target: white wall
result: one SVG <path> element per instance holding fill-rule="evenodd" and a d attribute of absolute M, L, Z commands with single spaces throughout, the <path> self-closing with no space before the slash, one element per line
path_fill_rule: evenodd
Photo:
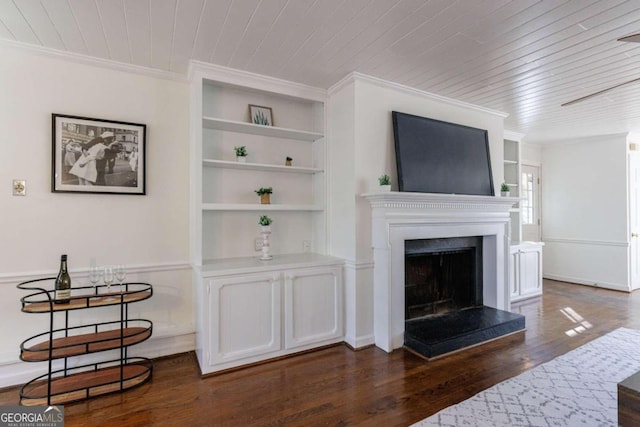
<path fill-rule="evenodd" d="M 155 294 L 150 300 L 130 306 L 132 313 L 154 321 L 154 338 L 135 349 L 151 357 L 194 349 L 190 267 L 188 263 L 188 127 L 189 109 L 188 84 L 148 75 L 71 60 L 64 57 L 46 56 L 0 44 L 0 78 L 3 101 L 0 105 L 0 128 L 2 132 L 0 147 L 0 266 L 0 304 L 2 336 L 0 343 L 0 386 L 28 380 L 22 372 L 46 369 L 42 364 L 28 364 L 18 361 L 20 341 L 44 331 L 49 326 L 46 316 L 21 314 L 19 299 L 26 293 L 15 288 L 21 280 L 56 275 L 61 254 L 68 254 L 73 286 L 87 284 L 86 271 L 93 256 L 99 264 L 125 263 L 131 271 L 127 280 L 150 281 L 155 287 Z M 73 194 L 51 193 L 51 113 L 142 123 L 147 124 L 147 196 Z M 72 322 L 87 324 L 95 317 L 109 315 L 104 311 L 76 311 L 71 315 Z M 27 197 L 16 197 L 11 195 L 11 179 L 27 179 Z"/>
<path fill-rule="evenodd" d="M 330 254 L 347 258 L 345 275 L 347 342 L 356 348 L 373 343 L 373 266 L 371 236 L 371 206 L 360 194 L 377 191 L 379 176 L 386 173 L 392 177 L 392 190 L 397 191 L 397 180 L 391 111 L 399 111 L 484 129 L 488 129 L 494 185 L 499 192 L 499 185 L 503 180 L 503 114 L 359 74 L 354 73 L 329 89 L 329 134 L 331 173 L 331 187 L 329 191 L 330 243 Z"/>
<path fill-rule="evenodd" d="M 542 146 L 540 145 L 523 142 L 520 146 L 521 148 L 521 163 L 525 164 L 534 165 L 541 165 L 542 161 Z"/>
<path fill-rule="evenodd" d="M 391 112 L 396 111 L 488 130 L 491 164 L 495 191 L 498 192 L 500 184 L 503 180 L 503 127 L 504 115 L 450 99 L 435 96 L 419 91 L 371 78 L 358 78 L 356 82 L 356 115 L 355 119 L 356 173 L 356 194 L 378 191 L 378 176 L 388 172 L 392 180 L 392 190 L 397 191 L 397 176 Z M 357 197 L 357 259 L 372 259 L 371 245 L 370 204 L 363 198 Z"/>
<path fill-rule="evenodd" d="M 542 162 L 544 169 L 544 183 L 542 187 L 542 215 L 543 220 L 542 239 L 546 244 L 544 254 L 544 276 L 555 279 L 622 290 L 629 290 L 628 272 L 627 143 L 625 134 L 557 142 L 552 146 L 545 146 L 542 151 Z"/>

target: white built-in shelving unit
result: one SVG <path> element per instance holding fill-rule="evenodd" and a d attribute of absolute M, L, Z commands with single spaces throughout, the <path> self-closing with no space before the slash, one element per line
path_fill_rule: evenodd
<path fill-rule="evenodd" d="M 202 373 L 213 372 L 338 342 L 343 339 L 342 260 L 327 255 L 326 193 L 327 179 L 325 124 L 325 90 L 241 71 L 194 62 L 191 71 L 191 147 L 190 230 L 191 253 L 198 306 L 196 351 Z M 261 261 L 255 247 L 260 235 L 259 218 L 263 214 L 273 219 L 270 241 L 273 260 Z M 271 107 L 273 126 L 252 124 L 249 115 L 249 105 Z M 255 189 L 272 186 L 271 204 L 261 204 Z M 234 149 L 244 145 L 249 153 L 245 163 L 237 162 Z M 294 158 L 291 166 L 284 165 L 287 157 Z"/>
<path fill-rule="evenodd" d="M 509 268 L 509 282 L 511 302 L 541 295 L 543 290 L 542 277 L 542 256 L 543 242 L 522 242 L 522 217 L 520 207 L 521 203 L 517 202 L 510 211 L 510 232 L 511 238 Z M 510 187 L 510 196 L 521 198 L 521 146 L 524 135 L 509 131 L 504 131 L 504 182 Z"/>
<path fill-rule="evenodd" d="M 268 214 L 273 220 L 271 242 L 272 254 L 326 253 L 326 200 L 325 111 L 326 91 L 280 80 L 227 69 L 196 64 L 192 77 L 192 121 L 193 125 L 191 206 L 192 258 L 195 265 L 205 265 L 210 261 L 231 258 L 256 256 L 254 240 L 259 236 L 258 216 Z M 273 127 L 250 123 L 249 104 L 271 107 L 273 114 Z M 262 187 L 272 187 L 271 204 L 263 206 L 254 191 Z M 246 146 L 248 151 L 246 163 L 236 162 L 235 146 Z M 286 157 L 293 158 L 293 166 L 285 166 Z"/>
<path fill-rule="evenodd" d="M 520 197 L 521 164 L 520 147 L 523 135 L 514 132 L 504 131 L 504 161 L 503 165 L 504 171 L 504 182 L 510 187 L 510 197 Z M 510 233 L 512 242 L 516 243 L 522 241 L 522 229 L 521 220 L 520 203 L 516 203 L 510 211 L 511 223 L 511 228 Z"/>

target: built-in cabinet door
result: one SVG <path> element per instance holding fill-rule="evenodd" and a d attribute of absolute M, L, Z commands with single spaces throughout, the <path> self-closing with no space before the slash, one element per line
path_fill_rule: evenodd
<path fill-rule="evenodd" d="M 509 283 L 511 299 L 518 298 L 520 295 L 520 289 L 519 266 L 519 254 L 517 248 L 512 247 L 510 248 L 509 269 Z"/>
<path fill-rule="evenodd" d="M 343 336 L 343 322 L 342 285 L 341 268 L 311 268 L 284 271 L 285 285 L 284 297 L 285 305 L 285 348 L 291 349 L 333 340 Z"/>
<path fill-rule="evenodd" d="M 536 249 L 519 250 L 519 271 L 520 293 L 521 296 L 526 296 L 541 293 L 541 279 L 540 274 L 541 256 L 541 252 Z"/>
<path fill-rule="evenodd" d="M 511 300 L 514 301 L 542 294 L 542 251 L 543 243 L 536 243 L 529 242 L 510 246 L 509 281 Z"/>
<path fill-rule="evenodd" d="M 278 351 L 281 349 L 281 286 L 281 276 L 276 272 L 254 275 L 245 275 L 213 279 L 209 283 L 210 308 L 208 321 L 211 333 L 211 341 L 209 363 L 214 364 L 243 359 Z"/>

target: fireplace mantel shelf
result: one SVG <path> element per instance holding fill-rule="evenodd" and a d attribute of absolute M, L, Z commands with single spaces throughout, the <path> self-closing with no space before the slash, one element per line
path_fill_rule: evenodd
<path fill-rule="evenodd" d="M 368 200 L 373 208 L 394 209 L 465 209 L 499 211 L 508 212 L 520 199 L 516 197 L 502 197 L 469 195 L 404 192 L 379 192 L 377 193 L 368 193 L 362 194 L 362 197 Z"/>

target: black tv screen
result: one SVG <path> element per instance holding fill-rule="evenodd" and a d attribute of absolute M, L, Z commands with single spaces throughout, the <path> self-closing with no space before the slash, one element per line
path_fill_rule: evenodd
<path fill-rule="evenodd" d="M 392 113 L 399 191 L 493 196 L 494 192 L 489 149 L 488 134 L 486 130 L 446 122 L 393 111 Z"/>

